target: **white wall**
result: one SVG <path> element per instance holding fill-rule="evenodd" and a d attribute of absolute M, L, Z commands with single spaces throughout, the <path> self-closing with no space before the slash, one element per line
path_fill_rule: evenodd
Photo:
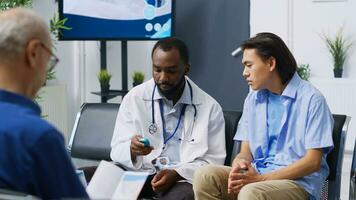
<path fill-rule="evenodd" d="M 355 33 L 356 35 L 356 15 L 355 11 L 356 5 L 356 0 L 351 0 L 336 2 L 313 2 L 309 0 L 299 0 L 294 2 L 294 28 L 293 33 L 294 53 L 297 59 L 305 63 L 310 63 L 312 70 L 312 76 L 333 77 L 333 73 L 332 69 L 333 67 L 331 58 L 323 40 L 320 38 L 323 33 L 334 35 L 340 27 L 344 27 L 344 31 L 345 35 L 349 36 L 356 40 Z M 345 62 L 344 78 L 356 78 L 356 45 L 349 55 L 349 59 Z"/>
<path fill-rule="evenodd" d="M 88 42 L 83 42 L 85 47 L 83 49 L 83 53 L 85 56 L 85 81 L 86 89 L 85 98 L 86 102 L 96 102 L 100 101 L 100 97 L 92 94 L 90 92 L 100 90 L 100 86 L 97 79 L 96 75 L 100 68 L 100 43 L 96 41 L 86 41 Z M 132 80 L 131 76 L 134 71 L 142 71 L 145 75 L 145 80 L 149 80 L 152 76 L 151 69 L 151 50 L 155 42 L 151 41 L 132 41 L 128 43 L 128 89 L 132 88 Z M 111 41 L 107 43 L 107 68 L 109 72 L 113 75 L 112 80 L 110 84 L 112 89 L 116 89 L 120 90 L 122 86 L 121 77 L 121 41 Z M 108 102 L 120 102 L 121 98 L 118 97 Z"/>
<path fill-rule="evenodd" d="M 328 79 L 327 83 L 334 82 L 336 87 L 327 87 L 321 83 L 316 84 L 318 89 L 322 91 L 326 89 L 328 93 L 332 92 L 341 85 L 337 85 L 340 81 L 333 79 L 333 63 L 324 42 L 320 36 L 324 33 L 335 34 L 340 27 L 344 27 L 344 34 L 355 40 L 355 45 L 349 55 L 349 59 L 346 61 L 344 71 L 344 80 L 351 82 L 356 79 L 356 11 L 355 13 L 356 4 L 355 0 L 335 1 L 291 0 L 281 0 L 269 1 L 251 0 L 251 23 L 251 36 L 259 32 L 267 31 L 275 33 L 281 37 L 288 45 L 295 57 L 298 63 L 310 64 L 312 80 Z M 353 119 L 351 119 L 346 146 L 346 150 L 352 151 L 356 134 L 356 116 L 352 113 L 356 113 L 356 106 L 350 106 L 347 108 L 343 105 L 344 99 L 337 102 L 327 98 L 328 103 L 333 113 L 352 115 Z M 351 93 L 355 91 L 348 91 Z"/>
<path fill-rule="evenodd" d="M 99 97 L 90 93 L 94 91 L 99 91 L 100 87 L 96 75 L 100 68 L 100 43 L 96 41 L 59 41 L 56 46 L 56 53 L 60 59 L 60 63 L 56 66 L 56 72 L 57 80 L 50 82 L 49 85 L 61 84 L 66 85 L 67 91 L 68 119 L 68 133 L 64 133 L 67 139 L 69 135 L 70 135 L 76 114 L 83 102 L 100 102 L 100 97 Z M 128 42 L 128 67 L 129 81 L 128 85 L 130 89 L 132 86 L 131 73 L 138 70 L 145 73 L 145 81 L 152 77 L 151 72 L 151 60 L 150 56 L 151 50 L 155 42 L 153 41 L 137 41 L 133 42 Z M 121 43 L 118 41 L 113 41 L 107 43 L 107 65 L 109 72 L 113 74 L 111 85 L 112 89 L 121 89 Z M 59 7 L 54 2 L 54 0 L 33 0 L 33 9 L 43 17 L 48 23 Z M 108 102 L 120 102 L 121 98 L 116 98 Z"/>
<path fill-rule="evenodd" d="M 355 11 L 356 5 L 356 0 L 334 1 L 326 1 L 300 0 L 279 0 L 269 1 L 251 0 L 251 35 L 264 31 L 269 31 L 278 34 L 289 46 L 296 58 L 298 63 L 306 63 L 310 64 L 312 76 L 333 77 L 333 70 L 331 58 L 323 41 L 320 36 L 325 32 L 331 35 L 335 34 L 338 28 L 343 27 L 345 35 L 352 37 L 356 42 L 355 32 L 356 34 L 356 15 Z M 355 46 L 346 62 L 344 76 L 346 78 L 356 78 L 356 46 Z"/>
<path fill-rule="evenodd" d="M 79 107 L 81 102 L 80 99 L 80 94 L 78 89 L 78 84 L 77 80 L 78 76 L 78 72 L 74 66 L 74 62 L 76 55 L 74 54 L 75 50 L 75 42 L 59 42 L 56 46 L 56 53 L 60 59 L 60 63 L 55 68 L 57 80 L 48 83 L 49 85 L 56 84 L 62 84 L 66 85 L 67 89 L 67 95 L 68 115 L 67 122 L 68 126 L 67 130 L 71 131 L 73 123 L 75 118 L 75 114 Z M 49 23 L 49 21 L 53 16 L 58 7 L 54 5 L 54 1 L 42 0 L 33 0 L 33 9 L 38 13 Z M 70 133 L 64 133 L 66 139 Z"/>

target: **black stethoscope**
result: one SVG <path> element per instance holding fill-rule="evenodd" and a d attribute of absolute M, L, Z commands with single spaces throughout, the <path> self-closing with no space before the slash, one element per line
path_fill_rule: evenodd
<path fill-rule="evenodd" d="M 151 97 L 152 107 L 152 122 L 149 126 L 148 129 L 149 133 L 153 135 L 153 134 L 157 133 L 158 129 L 158 127 L 155 121 L 155 115 L 154 100 L 154 96 L 157 85 L 155 85 L 152 94 L 152 99 Z M 166 144 L 176 133 L 178 129 L 182 119 L 182 117 L 185 113 L 187 105 L 188 104 L 184 104 L 182 107 L 178 121 L 175 129 L 172 134 L 171 134 L 165 139 L 164 140 L 164 144 Z M 168 135 L 166 133 L 165 125 L 164 112 L 163 103 L 162 99 L 159 99 L 160 113 L 162 122 L 163 130 L 164 135 Z M 192 87 L 188 80 L 187 81 L 189 87 L 191 98 L 191 102 L 194 109 L 194 124 L 196 116 L 197 115 L 197 111 L 196 107 L 193 103 L 193 94 Z M 194 139 L 190 140 L 193 141 L 194 141 Z"/>

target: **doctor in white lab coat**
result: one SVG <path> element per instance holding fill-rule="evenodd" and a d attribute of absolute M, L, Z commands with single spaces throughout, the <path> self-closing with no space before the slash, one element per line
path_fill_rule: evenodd
<path fill-rule="evenodd" d="M 111 144 L 112 148 L 111 153 L 112 160 L 134 169 L 150 166 L 154 163 L 159 170 L 153 177 L 149 188 L 162 199 L 194 199 L 191 182 L 195 171 L 198 167 L 207 164 L 223 164 L 226 155 L 225 140 L 225 126 L 222 109 L 214 99 L 202 90 L 186 76 L 190 68 L 187 48 L 183 41 L 176 38 L 167 38 L 157 42 L 152 51 L 153 75 L 152 79 L 134 88 L 123 98 L 118 115 Z M 139 140 L 143 138 L 147 138 L 150 144 L 147 148 Z"/>

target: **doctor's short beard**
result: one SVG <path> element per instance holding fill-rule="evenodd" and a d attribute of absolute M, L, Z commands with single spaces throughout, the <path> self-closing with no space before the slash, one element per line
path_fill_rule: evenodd
<path fill-rule="evenodd" d="M 183 75 L 179 82 L 175 85 L 171 86 L 173 87 L 167 90 L 162 90 L 160 87 L 160 83 L 155 82 L 158 87 L 157 87 L 160 94 L 167 98 L 169 100 L 173 100 L 177 95 L 181 95 L 183 92 L 185 84 L 185 75 Z"/>

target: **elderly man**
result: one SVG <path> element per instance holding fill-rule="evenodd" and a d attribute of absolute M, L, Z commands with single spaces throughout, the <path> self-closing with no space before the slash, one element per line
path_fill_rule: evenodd
<path fill-rule="evenodd" d="M 116 161 L 128 167 L 138 169 L 156 165 L 157 172 L 144 192 L 150 189 L 159 194 L 159 199 L 193 199 L 194 197 L 191 183 L 194 171 L 200 166 L 210 163 L 223 164 L 226 155 L 224 119 L 221 107 L 215 100 L 202 90 L 187 77 L 190 67 L 188 49 L 182 40 L 175 38 L 166 38 L 157 42 L 152 51 L 153 75 L 152 79 L 134 88 L 126 95 L 121 104 L 116 123 L 112 144 L 111 158 Z M 150 144 L 146 143 L 142 138 L 147 139 Z"/>
<path fill-rule="evenodd" d="M 51 41 L 47 26 L 42 19 L 30 10 L 17 8 L 0 13 L 0 188 L 13 190 L 35 195 L 44 199 L 75 198 L 88 198 L 86 192 L 75 173 L 71 162 L 64 147 L 64 141 L 62 135 L 50 124 L 40 118 L 40 108 L 32 100 L 45 81 L 48 67 L 54 67 L 58 60 L 51 50 Z"/>

